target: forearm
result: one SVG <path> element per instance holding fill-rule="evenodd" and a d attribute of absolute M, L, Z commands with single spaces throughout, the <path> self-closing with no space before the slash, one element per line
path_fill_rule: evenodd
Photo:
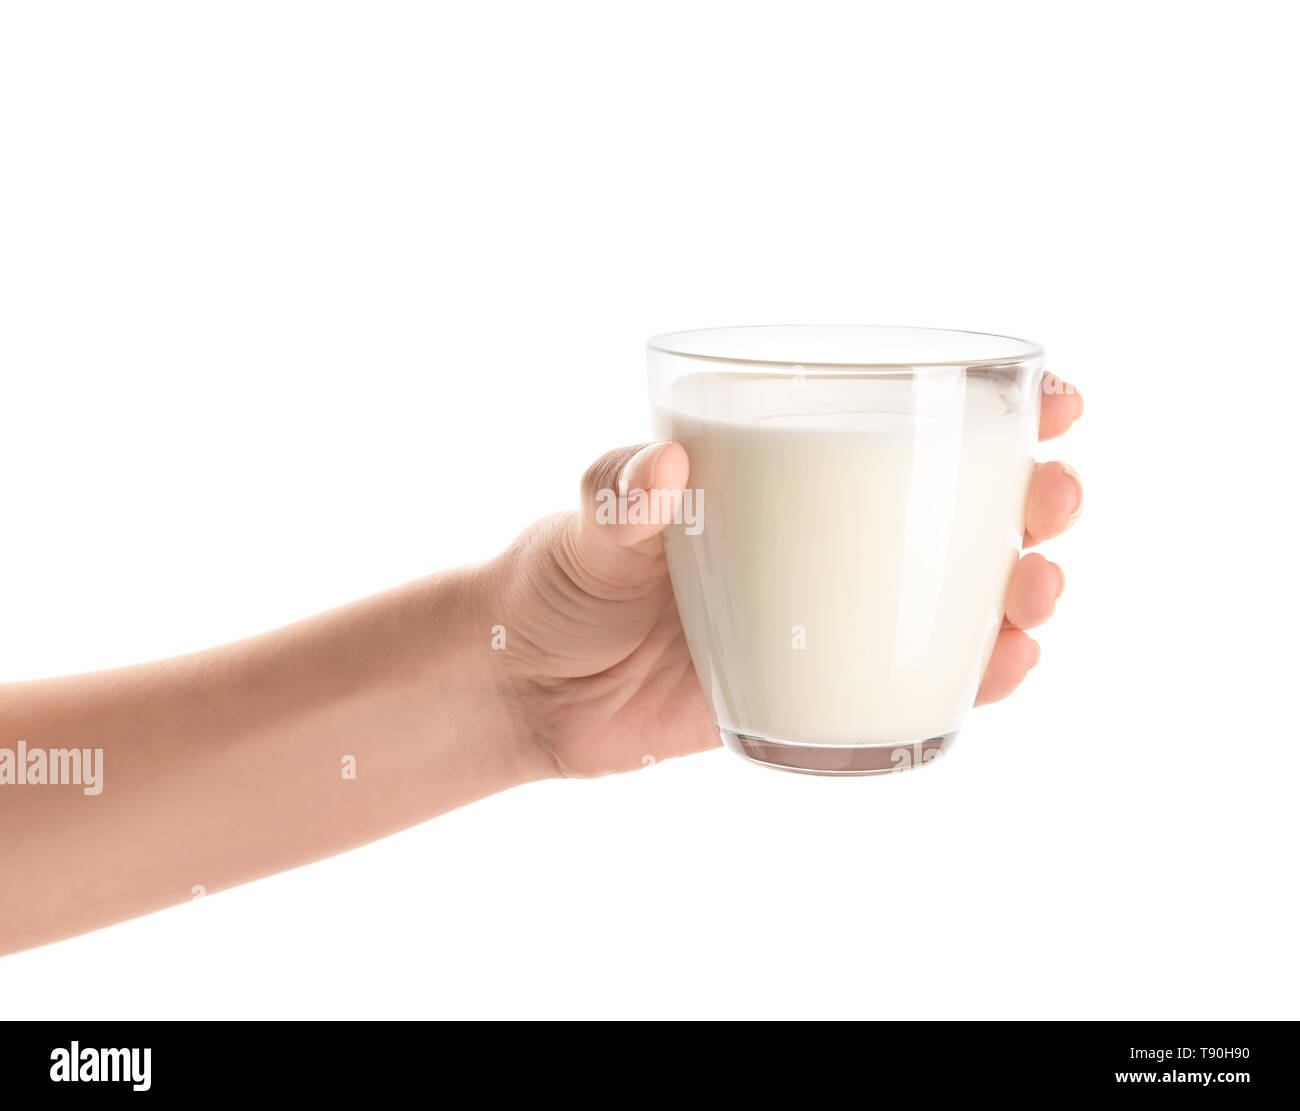
<path fill-rule="evenodd" d="M 546 773 L 493 677 L 490 615 L 484 605 L 492 570 L 487 567 L 450 571 L 255 638 L 189 656 L 97 674 L 0 686 L 0 749 L 55 750 L 102 750 L 100 792 L 90 795 L 82 785 L 0 784 L 0 953 L 36 945 L 189 899 L 198 884 L 208 893 L 311 861 L 379 837 Z"/>

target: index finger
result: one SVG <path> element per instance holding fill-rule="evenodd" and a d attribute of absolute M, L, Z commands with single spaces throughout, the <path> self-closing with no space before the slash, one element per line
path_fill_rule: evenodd
<path fill-rule="evenodd" d="M 1075 387 L 1054 375 L 1045 374 L 1042 385 L 1039 430 L 1039 440 L 1047 440 L 1062 436 L 1081 416 L 1085 407 L 1082 396 Z"/>

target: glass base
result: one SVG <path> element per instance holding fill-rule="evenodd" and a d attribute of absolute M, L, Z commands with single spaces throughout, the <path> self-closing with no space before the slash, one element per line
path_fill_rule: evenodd
<path fill-rule="evenodd" d="M 806 774 L 840 776 L 857 776 L 886 774 L 904 771 L 932 761 L 948 750 L 957 735 L 955 731 L 944 735 L 908 744 L 888 744 L 853 746 L 816 745 L 772 740 L 720 728 L 721 739 L 727 748 L 751 762 L 776 769 Z"/>

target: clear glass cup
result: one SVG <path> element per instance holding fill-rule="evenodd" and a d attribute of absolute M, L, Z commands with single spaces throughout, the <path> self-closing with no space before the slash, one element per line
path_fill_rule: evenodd
<path fill-rule="evenodd" d="M 655 435 L 684 445 L 692 465 L 682 513 L 664 534 L 673 589 L 695 668 L 726 746 L 758 764 L 816 774 L 872 774 L 909 768 L 934 758 L 951 743 L 973 701 L 1002 621 L 1008 585 L 1018 557 L 1037 432 L 1043 349 L 1022 339 L 962 331 L 895 327 L 777 326 L 711 329 L 658 336 L 646 345 Z"/>

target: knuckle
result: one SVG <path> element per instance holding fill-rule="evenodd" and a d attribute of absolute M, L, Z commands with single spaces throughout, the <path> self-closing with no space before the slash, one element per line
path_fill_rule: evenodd
<path fill-rule="evenodd" d="M 582 477 L 581 490 L 584 500 L 591 500 L 599 491 L 616 488 L 618 478 L 627 462 L 635 455 L 642 445 L 618 448 L 606 453 L 589 466 Z"/>

